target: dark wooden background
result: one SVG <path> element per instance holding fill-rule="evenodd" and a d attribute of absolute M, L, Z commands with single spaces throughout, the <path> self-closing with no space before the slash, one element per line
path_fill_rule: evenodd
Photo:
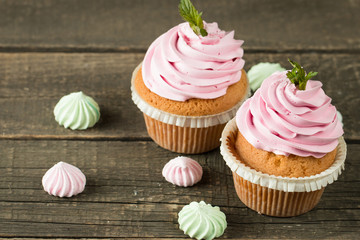
<path fill-rule="evenodd" d="M 294 218 L 278 218 L 263 216 L 245 207 L 236 196 L 230 171 L 226 166 L 218 150 L 193 156 L 204 168 L 204 176 L 200 183 L 190 188 L 176 187 L 165 181 L 161 174 L 162 167 L 170 159 L 179 155 L 160 148 L 148 137 L 141 113 L 130 99 L 130 80 L 132 71 L 141 61 L 148 46 L 156 37 L 182 21 L 177 12 L 178 1 L 154 0 L 116 0 L 100 1 L 78 0 L 74 1 L 36 0 L 19 1 L 0 0 L 0 237 L 9 238 L 186 238 L 177 223 L 177 213 L 189 202 L 202 200 L 220 207 L 227 217 L 228 227 L 222 238 L 293 239 L 297 238 L 312 239 L 360 239 L 360 122 L 359 104 L 360 69 L 360 1 L 298 0 L 240 0 L 234 1 L 194 0 L 194 4 L 204 12 L 203 18 L 208 22 L 217 21 L 223 30 L 235 30 L 235 38 L 244 40 L 246 70 L 260 61 L 278 62 L 289 68 L 286 59 L 290 57 L 302 63 L 308 70 L 317 70 L 326 92 L 343 115 L 348 154 L 345 171 L 336 183 L 328 186 L 318 206 L 310 212 Z M 52 111 L 61 96 L 80 90 L 95 98 L 101 108 L 101 120 L 94 128 L 84 131 L 73 131 L 62 128 L 55 122 Z M 42 188 L 41 179 L 45 171 L 61 160 L 78 166 L 87 177 L 86 189 L 82 194 L 71 198 L 59 198 L 48 195 Z"/>

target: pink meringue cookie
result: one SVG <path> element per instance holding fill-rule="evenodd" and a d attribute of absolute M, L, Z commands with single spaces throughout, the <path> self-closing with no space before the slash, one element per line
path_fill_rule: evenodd
<path fill-rule="evenodd" d="M 169 161 L 164 167 L 162 171 L 162 174 L 168 182 L 180 186 L 186 187 L 191 186 L 195 184 L 201 180 L 203 172 L 202 168 L 199 163 L 192 159 L 187 157 L 182 157 L 180 156 Z"/>
<path fill-rule="evenodd" d="M 342 123 L 338 120 L 336 108 L 331 103 L 331 98 L 326 95 L 322 88 L 322 83 L 318 81 L 309 80 L 305 90 L 299 90 L 286 76 L 287 71 L 282 72 L 277 72 L 265 79 L 260 88 L 255 92 L 254 96 L 246 101 L 239 109 L 236 116 L 237 127 L 246 140 L 256 148 L 286 156 L 292 154 L 304 157 L 311 156 L 319 159 L 336 148 L 338 144 L 338 138 L 343 135 Z"/>
<path fill-rule="evenodd" d="M 86 183 L 86 176 L 82 173 L 80 169 L 70 164 L 64 162 L 60 162 L 56 164 L 46 172 L 42 179 L 42 184 L 45 191 L 52 195 L 60 197 L 70 197 L 76 195 L 80 193 L 84 190 Z"/>
<path fill-rule="evenodd" d="M 180 101 L 185 101 L 192 98 L 207 99 L 214 99 L 225 95 L 228 87 L 240 80 L 243 66 L 245 62 L 242 58 L 244 52 L 241 47 L 243 40 L 234 40 L 234 31 L 226 32 L 219 29 L 217 23 L 208 23 L 204 22 L 204 26 L 208 33 L 208 36 L 204 37 L 196 35 L 190 27 L 189 23 L 186 22 L 174 27 L 156 39 L 150 46 L 145 56 L 142 66 L 142 74 L 145 85 L 153 92 L 160 96 L 171 100 Z"/>

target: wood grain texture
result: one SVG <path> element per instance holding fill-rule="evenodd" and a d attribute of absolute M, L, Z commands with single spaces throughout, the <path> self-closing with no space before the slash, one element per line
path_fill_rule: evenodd
<path fill-rule="evenodd" d="M 360 146 L 356 144 L 348 144 L 349 153 L 346 162 L 346 169 L 338 181 L 328 186 L 318 206 L 312 212 L 293 218 L 274 218 L 260 215 L 244 206 L 237 197 L 233 185 L 230 171 L 222 159 L 218 149 L 206 154 L 201 154 L 192 156 L 204 167 L 204 176 L 200 183 L 190 188 L 177 187 L 165 181 L 161 174 L 162 166 L 177 154 L 162 149 L 152 142 L 95 141 L 55 140 L 51 141 L 1 140 L 0 155 L 2 159 L 0 165 L 0 237 L 95 237 L 101 238 L 114 237 L 133 237 L 180 238 L 185 237 L 177 226 L 177 214 L 183 206 L 193 201 L 203 200 L 221 207 L 227 217 L 228 225 L 224 238 L 296 239 L 300 233 L 302 237 L 347 239 L 360 233 L 356 227 L 360 222 L 360 210 L 358 205 L 360 198 L 358 170 L 360 166 L 357 159 L 360 153 Z M 51 196 L 42 190 L 41 179 L 46 170 L 58 161 L 65 161 L 79 167 L 87 176 L 87 184 L 84 192 L 72 198 L 59 198 Z"/>
<path fill-rule="evenodd" d="M 2 0 L 0 4 L 1 13 L 0 22 L 0 50 L 5 51 L 130 51 L 145 51 L 152 41 L 166 31 L 182 21 L 177 11 L 178 1 L 151 0 L 153 1 L 137 0 L 128 1 L 124 0 L 69 0 L 65 1 L 47 0 L 34 0 L 22 1 Z M 355 31 L 354 24 L 360 22 L 360 2 L 352 0 L 335 1 L 323 0 L 314 1 L 310 0 L 293 1 L 271 0 L 234 0 L 225 2 L 214 0 L 199 0 L 193 2 L 198 9 L 204 12 L 204 19 L 209 22 L 217 21 L 222 29 L 229 31 L 234 29 L 237 38 L 245 40 L 245 50 L 251 50 L 288 51 L 288 50 L 353 51 L 360 51 L 360 31 Z"/>
<path fill-rule="evenodd" d="M 130 81 L 133 69 L 141 62 L 144 55 L 140 53 L 72 53 L 33 53 L 13 54 L 1 53 L 0 58 L 0 104 L 0 138 L 9 138 L 83 139 L 87 138 L 108 139 L 149 139 L 145 127 L 144 121 L 141 113 L 131 100 Z M 267 54 L 261 53 L 249 54 L 245 53 L 246 65 L 244 69 L 248 70 L 253 65 L 262 61 L 279 62 L 284 66 L 289 67 L 286 59 L 289 57 L 302 63 L 306 69 L 320 72 L 317 78 L 323 82 L 326 93 L 333 98 L 333 103 L 344 116 L 345 138 L 349 140 L 360 140 L 360 112 L 356 110 L 360 104 L 360 97 L 358 93 L 360 86 L 360 55 L 346 54 Z M 101 118 L 94 128 L 83 131 L 73 131 L 65 129 L 57 124 L 53 115 L 53 108 L 62 96 L 80 90 L 91 96 L 99 103 L 101 110 Z"/>
<path fill-rule="evenodd" d="M 2 140 L 0 171 L 0 201 L 72 201 L 136 203 L 140 201 L 144 202 L 186 204 L 195 196 L 202 197 L 198 199 L 210 200 L 215 205 L 238 207 L 243 206 L 239 201 L 235 201 L 237 197 L 233 187 L 231 173 L 226 166 L 218 149 L 206 154 L 192 155 L 204 168 L 204 177 L 200 183 L 190 188 L 175 187 L 165 182 L 161 174 L 162 168 L 167 161 L 179 155 L 160 148 L 154 142 L 90 141 L 17 141 Z M 65 200 L 48 196 L 42 189 L 40 180 L 47 170 L 59 161 L 64 161 L 75 165 L 81 169 L 87 177 L 87 186 L 85 192 L 77 197 L 70 198 Z M 349 198 L 345 205 L 349 204 L 360 190 L 360 186 L 355 184 L 360 178 L 357 172 L 360 166 L 356 158 L 360 151 L 358 145 L 349 144 L 349 153 L 346 164 L 346 170 L 339 180 L 340 184 L 330 185 L 325 192 L 330 198 L 323 207 L 334 208 L 338 206 L 337 199 L 342 198 L 346 193 Z M 127 194 L 121 195 L 114 189 Z M 143 191 L 151 188 L 151 192 Z"/>

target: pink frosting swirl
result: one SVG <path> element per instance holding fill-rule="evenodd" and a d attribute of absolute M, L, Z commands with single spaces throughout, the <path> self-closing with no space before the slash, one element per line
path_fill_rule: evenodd
<path fill-rule="evenodd" d="M 337 117 L 336 109 L 331 103 L 331 98 L 324 93 L 321 82 L 309 80 L 307 83 L 306 90 L 298 90 L 294 84 L 290 82 L 286 75 L 286 71 L 274 73 L 263 82 L 260 89 L 255 92 L 254 96 L 246 101 L 237 112 L 236 119 L 238 128 L 241 133 L 247 140 L 251 144 L 256 148 L 261 149 L 281 155 L 287 155 L 292 154 L 305 157 L 310 156 L 320 158 L 335 149 L 338 144 L 338 139 L 343 133 L 342 125 Z"/>
<path fill-rule="evenodd" d="M 196 35 L 187 22 L 174 27 L 162 35 L 153 42 L 146 53 L 142 66 L 142 74 L 145 85 L 153 92 L 165 98 L 177 101 L 185 101 L 192 98 L 209 99 L 213 99 L 225 95 L 228 87 L 229 86 L 239 81 L 241 77 L 241 70 L 246 62 L 242 59 L 243 51 L 241 47 L 243 40 L 234 40 L 234 31 L 227 33 L 219 29 L 217 23 L 208 24 L 204 22 L 204 26 L 208 33 L 208 36 L 204 37 Z"/>

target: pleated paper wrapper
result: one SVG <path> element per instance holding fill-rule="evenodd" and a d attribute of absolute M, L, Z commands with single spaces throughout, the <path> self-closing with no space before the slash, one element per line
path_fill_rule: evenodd
<path fill-rule="evenodd" d="M 286 217 L 299 215 L 309 211 L 316 206 L 320 199 L 325 187 L 337 180 L 344 167 L 347 149 L 343 137 L 339 138 L 339 143 L 334 163 L 329 168 L 322 172 L 312 176 L 295 178 L 275 176 L 259 172 L 247 166 L 241 162 L 235 148 L 235 142 L 238 130 L 235 118 L 226 125 L 222 134 L 220 150 L 225 161 L 233 173 L 234 184 L 237 193 L 241 201 L 250 208 L 260 213 L 272 216 Z"/>
<path fill-rule="evenodd" d="M 235 116 L 238 109 L 250 94 L 250 88 L 248 87 L 246 94 L 243 100 L 230 109 L 221 113 L 217 114 L 202 116 L 185 116 L 169 113 L 153 107 L 140 97 L 135 88 L 134 83 L 136 75 L 141 66 L 141 64 L 133 71 L 131 88 L 133 101 L 144 114 L 144 118 L 149 136 L 159 145 L 168 150 L 180 153 L 187 153 L 192 154 L 206 152 L 212 150 L 220 145 L 220 137 L 225 124 Z"/>

